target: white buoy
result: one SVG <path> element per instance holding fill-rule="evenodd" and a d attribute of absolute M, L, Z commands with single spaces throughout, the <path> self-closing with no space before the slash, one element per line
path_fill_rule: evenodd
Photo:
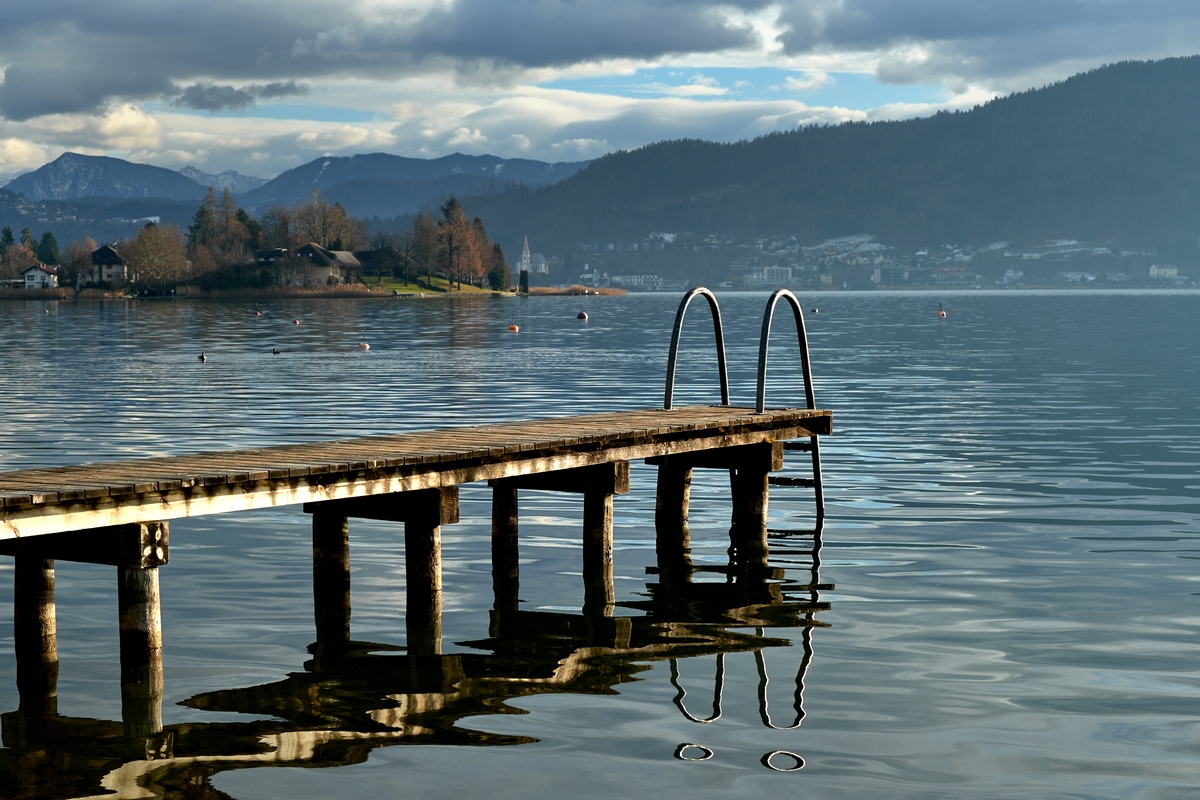
<path fill-rule="evenodd" d="M 365 327 L 362 331 L 362 339 L 358 346 L 359 349 L 365 351 L 370 349 L 370 345 L 365 341 Z"/>

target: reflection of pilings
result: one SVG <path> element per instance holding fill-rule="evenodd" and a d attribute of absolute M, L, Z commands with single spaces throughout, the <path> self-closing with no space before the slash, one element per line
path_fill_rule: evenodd
<path fill-rule="evenodd" d="M 613 493 L 596 491 L 584 493 L 583 550 L 583 571 L 585 592 L 584 613 L 612 616 L 615 600 L 613 565 Z"/>
<path fill-rule="evenodd" d="M 328 649 L 336 650 L 344 648 L 350 637 L 350 578 L 348 520 L 346 515 L 318 507 L 313 514 L 313 590 L 318 656 Z"/>
<path fill-rule="evenodd" d="M 500 611 L 516 611 L 519 603 L 518 499 L 518 489 L 514 483 L 498 483 L 493 486 L 492 517 L 492 573 L 495 608 Z"/>
<path fill-rule="evenodd" d="M 54 560 L 19 554 L 15 560 L 14 593 L 14 641 L 17 664 L 17 681 L 22 710 L 32 713 L 57 714 L 57 699 L 56 692 L 58 669 L 54 575 Z"/>

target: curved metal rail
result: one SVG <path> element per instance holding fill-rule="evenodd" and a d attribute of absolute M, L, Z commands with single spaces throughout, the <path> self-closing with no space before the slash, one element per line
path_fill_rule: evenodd
<path fill-rule="evenodd" d="M 778 289 L 769 298 L 764 315 L 761 332 L 758 366 L 756 398 L 756 413 L 763 413 L 765 409 L 766 372 L 770 331 L 775 308 L 780 299 L 785 299 L 792 308 L 796 324 L 802 371 L 805 389 L 807 408 L 815 410 L 816 406 L 805 323 L 800 303 L 793 293 L 786 289 Z M 816 505 L 818 516 L 823 516 L 824 508 L 820 458 L 819 441 L 817 435 L 810 439 Z"/>
<path fill-rule="evenodd" d="M 762 649 L 753 651 L 759 675 L 758 694 L 760 719 L 766 727 L 778 730 L 799 728 L 806 714 L 804 707 L 804 680 L 812 659 L 812 627 L 805 627 L 802 632 L 803 657 L 796 678 L 796 687 L 793 701 L 793 705 L 796 715 L 791 725 L 781 726 L 773 723 L 769 708 L 768 694 L 769 678 Z"/>
<path fill-rule="evenodd" d="M 718 363 L 720 375 L 721 403 L 726 406 L 730 403 L 725 351 L 719 306 L 714 294 L 705 287 L 697 287 L 688 291 L 684 296 L 678 308 L 673 330 L 669 353 L 664 401 L 664 410 L 670 410 L 672 406 L 675 374 L 680 336 L 685 313 L 691 301 L 698 295 L 703 296 L 707 301 L 713 316 Z"/>
<path fill-rule="evenodd" d="M 670 671 L 670 683 L 677 689 L 677 693 L 672 702 L 676 705 L 684 716 L 691 721 L 703 724 L 713 722 L 720 718 L 722 714 L 722 701 L 724 670 L 724 653 L 718 653 L 716 657 L 716 674 L 714 680 L 713 713 L 710 717 L 702 719 L 695 716 L 688 711 L 683 702 L 686 695 L 686 691 L 679 682 L 678 660 L 674 658 L 669 659 Z"/>

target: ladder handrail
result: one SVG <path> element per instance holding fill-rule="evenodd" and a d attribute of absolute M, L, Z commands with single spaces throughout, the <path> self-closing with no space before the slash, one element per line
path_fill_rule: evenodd
<path fill-rule="evenodd" d="M 758 366 L 756 398 L 756 413 L 764 413 L 765 407 L 766 372 L 769 338 L 775 308 L 780 299 L 785 299 L 792 308 L 796 324 L 802 371 L 805 388 L 807 408 L 815 410 L 816 404 L 812 376 L 806 328 L 803 314 L 799 301 L 793 293 L 786 289 L 777 289 L 769 298 L 764 315 L 761 333 Z M 811 436 L 811 449 L 816 507 L 819 522 L 823 519 L 824 509 L 819 437 Z"/>
<path fill-rule="evenodd" d="M 713 315 L 714 329 L 720 376 L 722 406 L 730 405 L 727 369 L 723 336 L 719 306 L 715 296 L 711 291 L 703 287 L 695 287 L 685 294 L 678 308 L 673 330 L 669 353 L 664 401 L 664 410 L 670 410 L 672 406 L 675 373 L 680 335 L 685 314 L 690 302 L 698 295 L 703 296 L 707 301 Z"/>
<path fill-rule="evenodd" d="M 756 404 L 756 413 L 763 413 L 765 409 L 765 386 L 769 336 L 775 308 L 780 299 L 786 299 L 792 308 L 797 327 L 797 331 L 803 377 L 805 385 L 807 408 L 816 409 L 805 323 L 802 310 L 798 300 L 793 293 L 786 289 L 778 289 L 769 298 L 763 320 L 760 342 L 758 365 Z"/>

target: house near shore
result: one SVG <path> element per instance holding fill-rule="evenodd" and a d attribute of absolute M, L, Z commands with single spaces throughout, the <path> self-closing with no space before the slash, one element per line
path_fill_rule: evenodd
<path fill-rule="evenodd" d="M 362 264 L 353 252 L 328 250 L 314 243 L 308 243 L 296 251 L 297 258 L 304 266 L 304 273 L 302 279 L 298 276 L 294 283 L 298 285 L 322 285 L 345 282 L 347 278 L 362 271 Z"/>
<path fill-rule="evenodd" d="M 112 245 L 104 245 L 91 253 L 91 271 L 85 282 L 96 283 L 104 283 L 116 286 L 123 285 L 127 280 L 127 263 Z"/>
<path fill-rule="evenodd" d="M 24 288 L 29 289 L 45 289 L 58 287 L 58 267 L 38 264 L 27 268 L 21 272 L 24 282 Z"/>

